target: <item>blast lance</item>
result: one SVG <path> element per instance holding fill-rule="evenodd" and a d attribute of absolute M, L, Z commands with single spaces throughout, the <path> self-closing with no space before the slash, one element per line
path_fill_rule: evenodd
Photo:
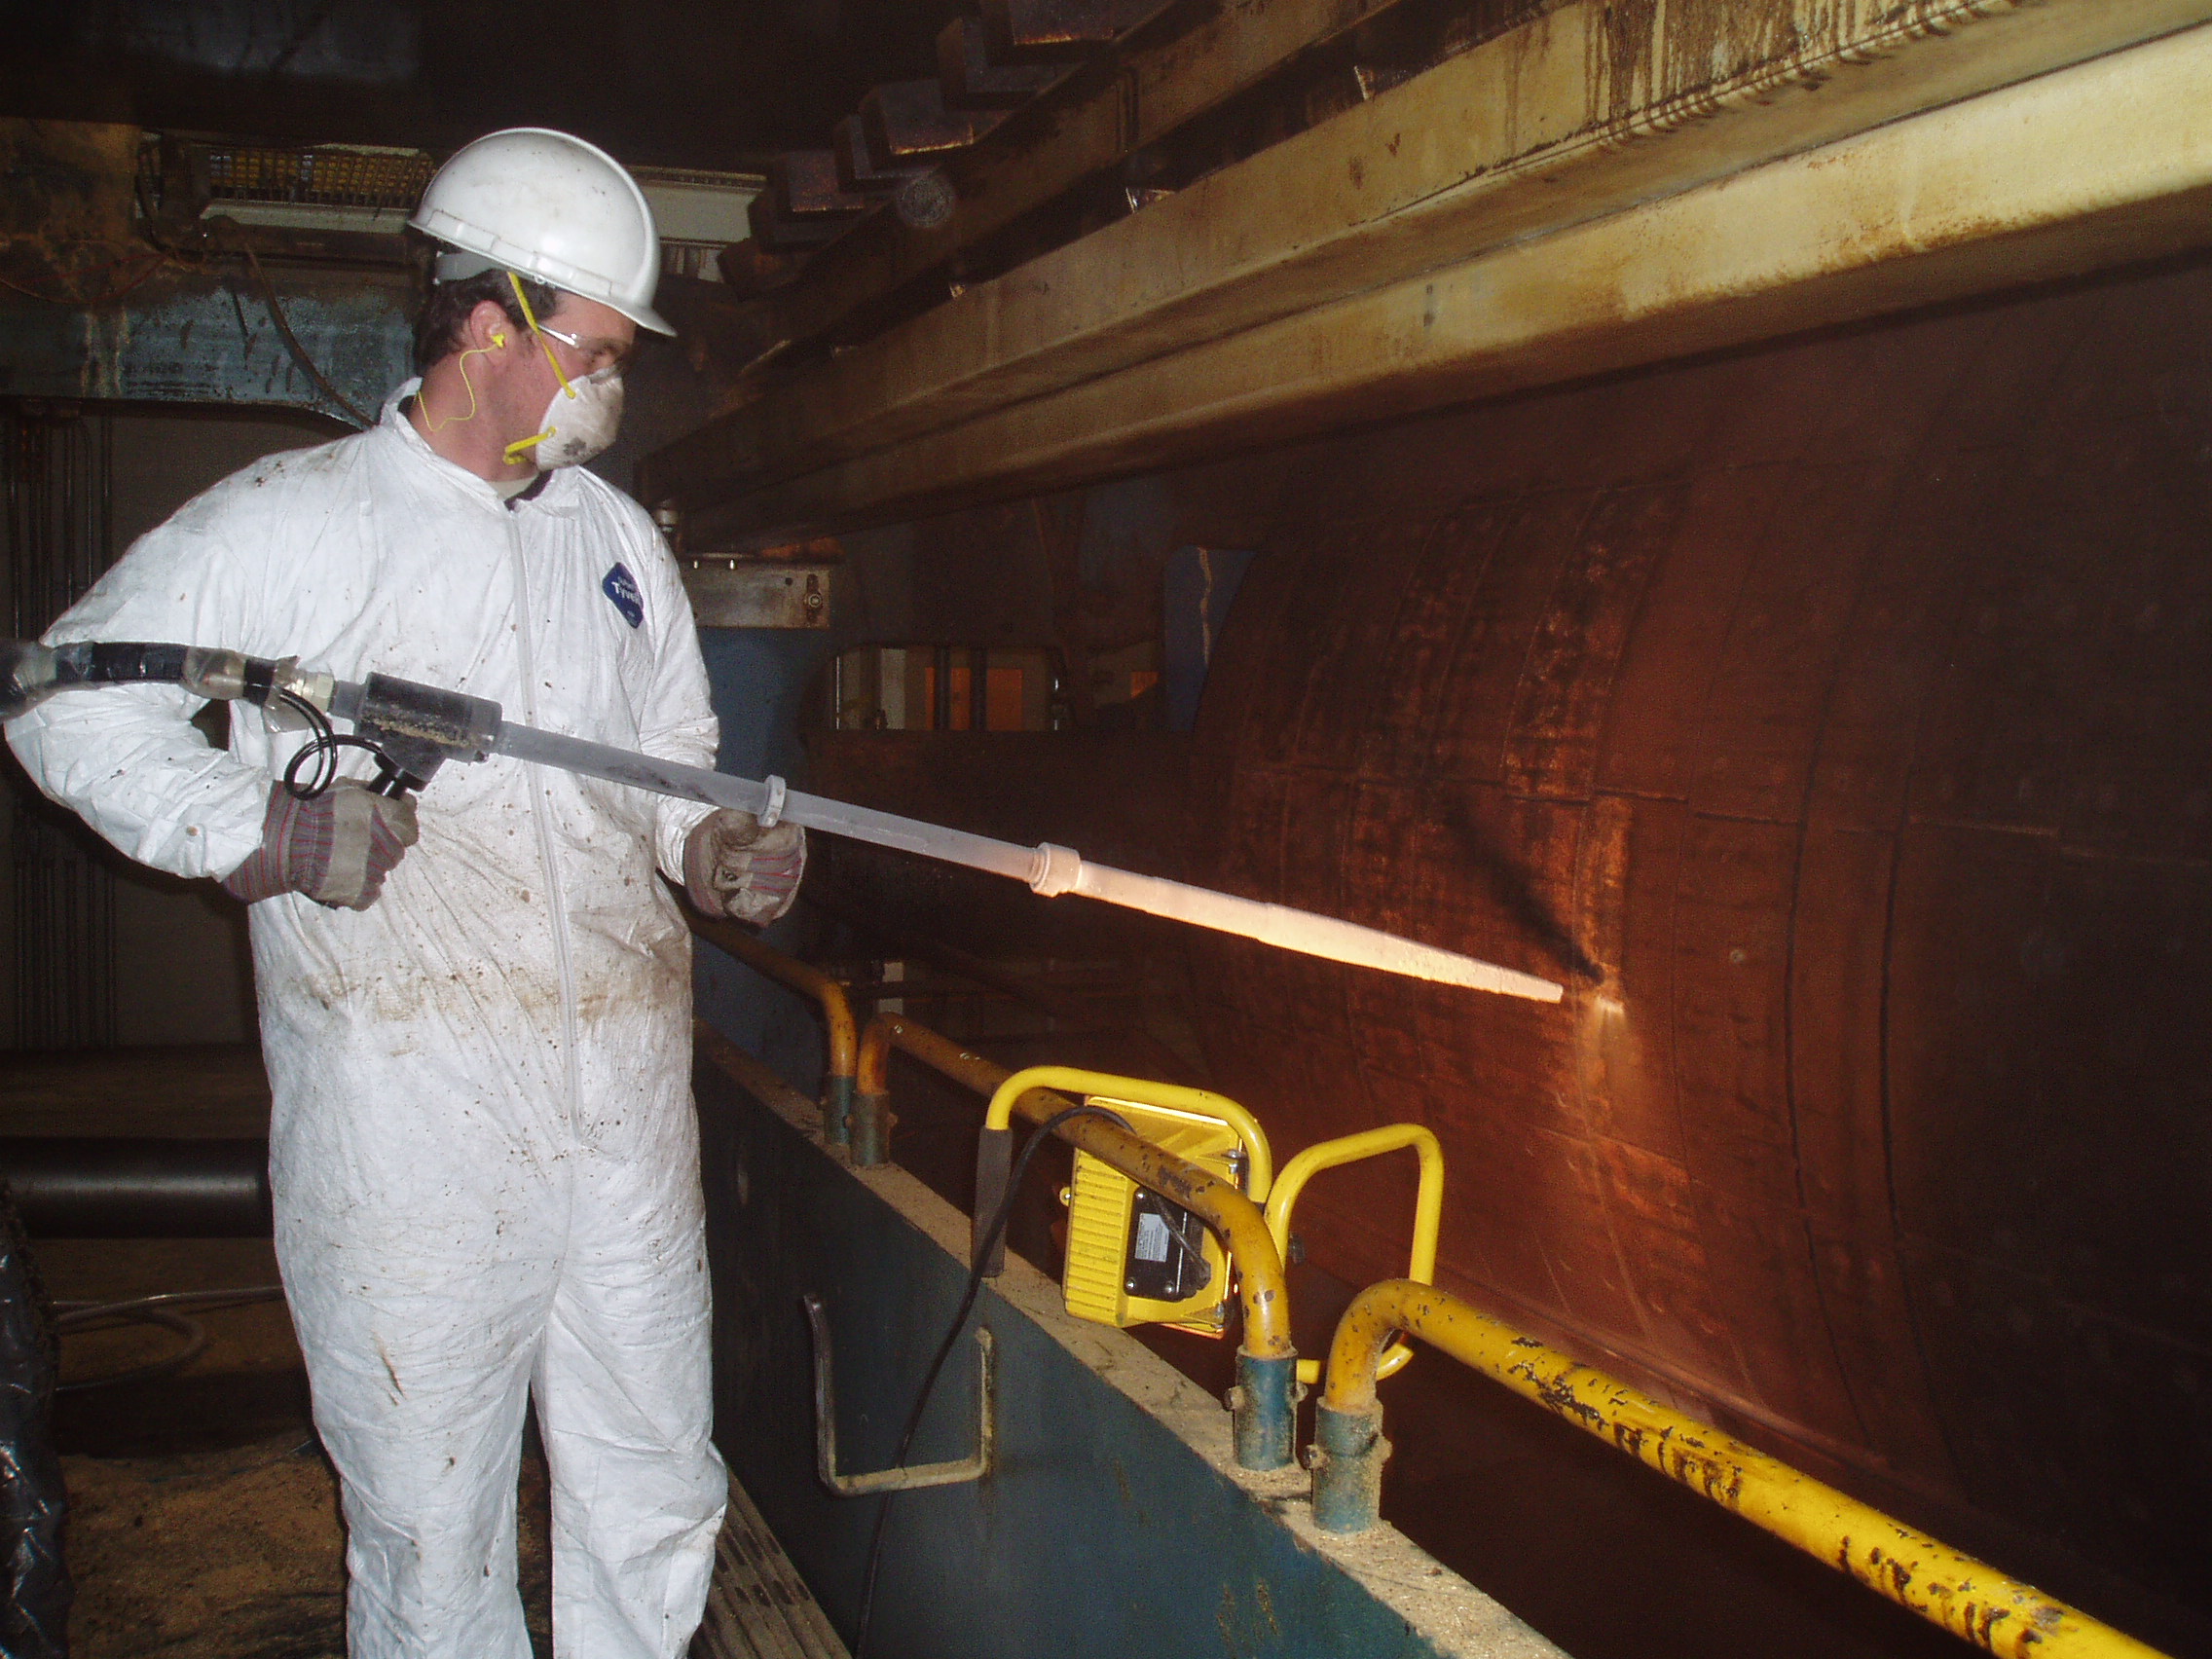
<path fill-rule="evenodd" d="M 166 644 L 86 643 L 55 646 L 15 641 L 0 646 L 0 720 L 10 719 L 61 689 L 108 683 L 174 683 L 201 697 L 255 703 L 276 726 L 313 733 L 286 772 L 287 785 L 308 793 L 332 774 L 341 741 L 371 750 L 379 767 L 371 786 L 387 794 L 422 789 L 445 761 L 478 762 L 497 755 L 678 798 L 752 812 L 765 824 L 781 822 L 1022 881 L 1043 897 L 1073 894 L 1304 954 L 1412 977 L 1544 1002 L 1559 1002 L 1563 986 L 1548 979 L 1344 920 L 1088 862 L 1073 849 L 1053 844 L 1021 845 L 791 790 L 780 777 L 755 780 L 675 762 L 506 720 L 494 701 L 375 673 L 356 682 L 299 668 L 296 659 L 259 659 L 229 650 Z M 351 724 L 351 739 L 336 736 L 333 719 Z"/>

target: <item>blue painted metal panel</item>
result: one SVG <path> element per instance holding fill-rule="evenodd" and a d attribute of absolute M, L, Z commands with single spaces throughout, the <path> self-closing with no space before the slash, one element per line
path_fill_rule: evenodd
<path fill-rule="evenodd" d="M 1305 1547 L 1258 1501 L 1017 1309 L 987 1291 L 977 1310 L 999 1342 L 999 1468 L 986 1482 L 899 1496 L 879 1591 L 873 1659 L 1414 1659 L 1436 1650 L 1350 1577 Z M 837 1626 L 850 1638 L 876 1500 L 832 1498 L 813 1476 L 808 1342 L 798 1297 L 813 1289 L 828 1303 L 836 1345 L 841 1454 L 847 1472 L 888 1464 L 919 1377 L 960 1294 L 963 1272 L 954 1259 L 884 1199 L 702 1058 L 698 1072 L 715 1285 L 719 1441 Z M 965 1347 L 949 1369 L 913 1453 L 917 1461 L 971 1455 L 974 1433 L 974 1349 Z"/>
<path fill-rule="evenodd" d="M 163 275 L 144 283 L 124 305 L 89 311 L 20 300 L 0 306 L 0 395 L 301 408 L 345 418 L 314 385 L 281 338 L 258 284 L 240 270 L 222 275 Z M 292 270 L 271 273 L 292 330 L 326 377 L 373 418 L 387 393 L 411 373 L 411 284 L 407 276 Z"/>

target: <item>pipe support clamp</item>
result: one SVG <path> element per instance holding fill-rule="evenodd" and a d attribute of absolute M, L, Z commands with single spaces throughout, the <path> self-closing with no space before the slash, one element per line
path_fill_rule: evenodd
<path fill-rule="evenodd" d="M 1292 1464 L 1296 1406 L 1301 1394 L 1296 1379 L 1297 1361 L 1295 1353 L 1270 1358 L 1239 1351 L 1235 1360 L 1236 1383 L 1228 1393 L 1237 1466 L 1257 1471 L 1284 1468 Z"/>
<path fill-rule="evenodd" d="M 1319 1530 L 1335 1533 L 1357 1533 L 1378 1524 L 1382 1471 L 1392 1448 L 1382 1435 L 1382 1410 L 1365 1413 L 1339 1412 L 1323 1404 L 1316 1409 L 1316 1441 L 1308 1459 L 1312 1473 L 1312 1515 Z"/>

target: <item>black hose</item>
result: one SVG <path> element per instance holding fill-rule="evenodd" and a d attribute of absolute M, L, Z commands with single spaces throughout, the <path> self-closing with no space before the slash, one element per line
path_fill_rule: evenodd
<path fill-rule="evenodd" d="M 57 1392 L 70 1392 L 153 1380 L 178 1372 L 204 1350 L 208 1340 L 203 1326 L 176 1309 L 188 1307 L 206 1312 L 282 1299 L 282 1286 L 273 1285 L 228 1290 L 166 1293 L 101 1304 L 71 1302 L 55 1304 L 55 1332 L 63 1336 L 131 1324 L 158 1324 L 185 1338 L 184 1344 L 153 1361 L 116 1373 L 59 1384 Z"/>
<path fill-rule="evenodd" d="M 1097 1117 L 1127 1129 L 1127 1121 L 1109 1109 L 1087 1103 L 1069 1107 L 1043 1122 L 1025 1143 L 1014 1164 L 1001 1200 L 979 1241 L 956 1312 L 929 1366 L 905 1424 L 892 1467 L 904 1466 L 927 1407 L 947 1359 L 962 1336 L 987 1274 L 986 1270 L 1007 1226 L 1022 1181 L 1037 1152 L 1060 1125 L 1079 1117 Z M 852 1659 L 865 1659 L 892 1500 L 896 1493 L 886 1493 L 879 1508 L 867 1554 Z"/>
<path fill-rule="evenodd" d="M 58 691 L 80 686 L 125 683 L 180 683 L 186 677 L 191 647 L 178 644 L 131 642 L 74 642 L 52 647 L 34 641 L 0 641 L 0 719 L 11 719 Z"/>
<path fill-rule="evenodd" d="M 131 683 L 196 683 L 194 675 L 207 673 L 206 655 L 195 666 L 195 648 L 179 644 L 131 642 L 74 642 L 51 647 L 37 642 L 0 641 L 0 720 L 11 720 L 55 693 L 76 687 Z M 242 666 L 243 690 L 232 694 L 267 707 L 276 702 L 291 710 L 310 728 L 310 741 L 294 755 L 282 777 L 283 786 L 296 799 L 313 799 L 338 779 L 339 751 L 349 747 L 367 751 L 387 766 L 399 771 L 379 744 L 363 736 L 338 734 L 323 711 L 274 681 L 279 665 L 266 659 L 228 657 Z"/>
<path fill-rule="evenodd" d="M 186 673 L 188 647 L 179 644 L 133 642 L 86 642 L 71 643 L 55 647 L 55 679 L 58 684 L 178 683 Z"/>

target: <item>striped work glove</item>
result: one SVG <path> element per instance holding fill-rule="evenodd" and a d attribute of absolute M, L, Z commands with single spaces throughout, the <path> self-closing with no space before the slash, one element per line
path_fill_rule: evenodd
<path fill-rule="evenodd" d="M 762 925 L 783 915 L 793 903 L 805 866 L 805 836 L 802 828 L 784 822 L 762 830 L 755 814 L 737 809 L 719 809 L 700 822 L 687 835 L 683 863 L 684 886 L 691 902 L 704 915 Z"/>
<path fill-rule="evenodd" d="M 365 910 L 377 901 L 386 876 L 419 836 L 415 804 L 411 798 L 379 796 L 357 780 L 341 778 L 312 799 L 297 799 L 280 781 L 272 788 L 261 847 L 221 882 L 226 891 L 249 903 L 296 890 L 325 906 Z"/>

